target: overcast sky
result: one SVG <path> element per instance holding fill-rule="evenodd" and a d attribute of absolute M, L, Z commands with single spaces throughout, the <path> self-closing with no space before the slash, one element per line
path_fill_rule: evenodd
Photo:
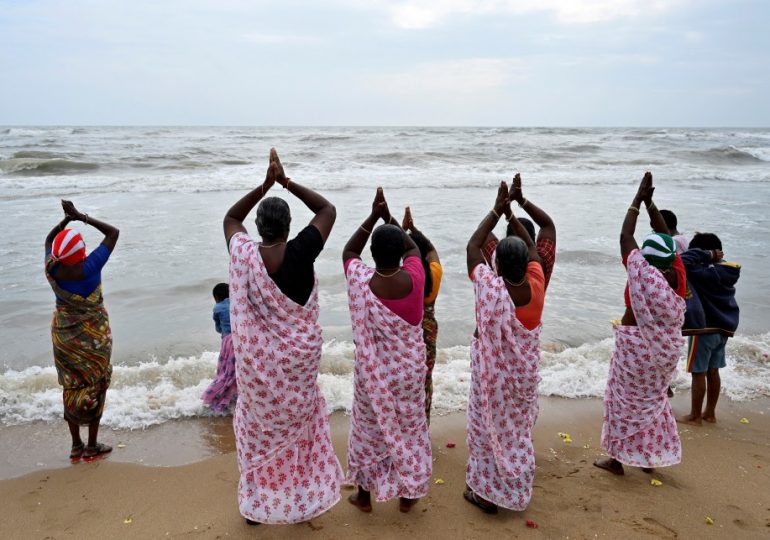
<path fill-rule="evenodd" d="M 770 126 L 770 2 L 763 0 L 407 0 L 325 0 L 316 2 L 235 0 L 0 0 L 0 124 L 262 125 L 739 126 Z"/>

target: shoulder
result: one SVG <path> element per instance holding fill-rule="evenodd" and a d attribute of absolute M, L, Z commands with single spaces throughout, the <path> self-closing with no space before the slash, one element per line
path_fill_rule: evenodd
<path fill-rule="evenodd" d="M 544 274 L 542 266 L 539 262 L 535 261 L 530 261 L 527 266 L 527 270 L 526 274 L 530 280 L 534 279 L 536 281 L 544 282 Z"/>
<path fill-rule="evenodd" d="M 494 280 L 497 276 L 490 266 L 484 263 L 479 263 L 472 269 L 471 274 L 471 280 L 476 283 L 489 283 Z"/>
<path fill-rule="evenodd" d="M 230 241 L 230 249 L 231 255 L 237 251 L 243 250 L 246 245 L 250 244 L 254 245 L 254 242 L 248 234 L 243 232 L 237 232 L 231 236 Z"/>
<path fill-rule="evenodd" d="M 435 280 L 436 277 L 440 278 L 441 277 L 443 273 L 443 269 L 440 263 L 435 261 L 429 263 L 429 266 L 431 273 Z"/>
<path fill-rule="evenodd" d="M 299 232 L 291 242 L 308 243 L 319 243 L 323 244 L 323 239 L 321 233 L 317 227 L 313 224 L 309 224 Z"/>

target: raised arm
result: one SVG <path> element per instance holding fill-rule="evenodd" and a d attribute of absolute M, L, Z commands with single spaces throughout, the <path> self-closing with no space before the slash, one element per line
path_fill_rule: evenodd
<path fill-rule="evenodd" d="M 427 243 L 428 245 L 426 256 L 426 260 L 430 263 L 435 262 L 440 264 L 440 260 L 437 251 L 430 240 L 422 232 L 418 230 L 414 224 L 411 212 L 410 207 L 406 207 L 404 217 L 402 223 L 402 229 L 408 232 L 417 233 L 421 234 Z"/>
<path fill-rule="evenodd" d="M 528 249 L 529 260 L 537 262 L 543 267 L 543 271 L 545 272 L 545 268 L 542 260 L 537 250 L 536 245 L 526 229 L 516 217 L 513 213 L 512 209 L 509 204 L 506 209 L 505 214 L 509 224 L 516 236 L 522 239 L 526 245 Z"/>
<path fill-rule="evenodd" d="M 57 234 L 63 230 L 72 220 L 70 217 L 65 215 L 65 216 L 58 224 L 53 227 L 46 237 L 45 242 L 45 249 L 46 253 L 51 252 L 53 242 Z"/>
<path fill-rule="evenodd" d="M 401 228 L 397 221 L 391 215 L 381 187 L 378 187 L 370 214 L 359 228 L 355 231 L 346 244 L 343 249 L 342 258 L 344 262 L 352 258 L 359 258 L 378 220 L 381 218 L 388 224 Z M 404 238 L 405 251 L 403 258 L 420 255 L 419 249 L 412 239 L 405 233 Z"/>
<path fill-rule="evenodd" d="M 654 190 L 654 186 L 646 192 L 644 201 L 650 221 L 650 224 L 653 230 L 658 233 L 671 234 L 671 232 L 668 227 L 663 216 L 660 211 L 654 203 L 652 197 Z M 652 182 L 652 177 L 651 173 L 647 172 L 650 176 L 650 182 Z"/>
<path fill-rule="evenodd" d="M 229 251 L 230 240 L 233 235 L 240 232 L 245 233 L 247 229 L 243 226 L 243 222 L 251 211 L 259 202 L 275 182 L 275 179 L 277 167 L 274 161 L 274 156 L 277 158 L 274 148 L 270 151 L 270 162 L 264 182 L 259 186 L 244 196 L 231 207 L 226 214 L 223 221 L 223 226 L 226 242 Z"/>
<path fill-rule="evenodd" d="M 62 200 L 62 205 L 66 216 L 72 221 L 80 221 L 92 226 L 104 234 L 104 238 L 101 243 L 111 252 L 114 250 L 119 236 L 119 229 L 105 222 L 96 219 L 78 211 L 71 201 Z"/>
<path fill-rule="evenodd" d="M 536 241 L 544 239 L 556 240 L 556 230 L 554 222 L 547 213 L 523 196 L 520 173 L 517 173 L 514 178 L 511 193 L 511 200 L 516 202 L 532 219 L 538 225 L 539 229 Z"/>
<path fill-rule="evenodd" d="M 385 201 L 382 188 L 378 188 L 373 202 L 371 211 L 369 215 L 359 227 L 355 231 L 343 248 L 342 257 L 343 263 L 352 258 L 360 258 L 362 252 L 377 222 L 382 216 L 387 204 Z"/>
<path fill-rule="evenodd" d="M 620 241 L 621 255 L 624 260 L 632 250 L 639 248 L 634 236 L 637 220 L 641 203 L 645 200 L 651 200 L 654 189 L 652 182 L 652 173 L 646 172 L 641 182 L 632 202 L 627 211 L 621 228 Z"/>
<path fill-rule="evenodd" d="M 509 196 L 509 192 L 507 184 L 503 180 L 500 184 L 495 202 L 492 210 L 486 214 L 469 240 L 466 248 L 467 256 L 467 270 L 470 277 L 475 267 L 485 262 L 483 251 L 483 247 L 489 235 L 497 224 L 501 216 L 505 211 L 506 207 L 510 207 Z"/>
<path fill-rule="evenodd" d="M 322 238 L 325 243 L 331 231 L 336 219 L 336 209 L 328 200 L 310 188 L 305 187 L 286 177 L 282 166 L 274 148 L 271 152 L 271 159 L 277 166 L 275 180 L 278 183 L 302 201 L 315 215 L 311 220 L 309 224 L 316 227 L 321 234 Z"/>

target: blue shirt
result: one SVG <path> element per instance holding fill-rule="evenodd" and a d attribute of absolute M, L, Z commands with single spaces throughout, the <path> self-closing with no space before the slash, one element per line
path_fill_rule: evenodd
<path fill-rule="evenodd" d="M 101 283 L 101 270 L 107 262 L 110 256 L 111 252 L 104 244 L 100 244 L 96 249 L 91 252 L 83 263 L 83 278 L 79 280 L 62 280 L 56 279 L 57 284 L 63 289 L 69 292 L 80 296 L 86 298 L 92 294 Z M 52 274 L 55 279 L 59 268 L 58 265 L 53 268 Z M 50 255 L 51 251 L 46 251 L 46 258 Z"/>
<path fill-rule="evenodd" d="M 230 317 L 230 299 L 228 298 L 218 303 L 216 303 L 213 309 L 213 317 L 215 324 L 216 331 L 222 335 L 222 337 L 231 334 Z"/>

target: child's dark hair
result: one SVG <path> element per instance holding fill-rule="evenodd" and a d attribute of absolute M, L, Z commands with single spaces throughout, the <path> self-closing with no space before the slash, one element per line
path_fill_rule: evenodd
<path fill-rule="evenodd" d="M 213 289 L 213 295 L 216 302 L 220 302 L 228 298 L 229 298 L 229 287 L 227 283 L 218 283 Z"/>
<path fill-rule="evenodd" d="M 426 257 L 429 251 L 430 243 L 428 239 L 419 231 L 412 231 L 410 234 L 411 239 L 413 240 L 419 249 L 422 263 L 425 273 L 424 297 L 428 297 L 433 289 L 433 285 L 432 276 L 429 263 Z"/>
<path fill-rule="evenodd" d="M 672 233 L 677 230 L 678 222 L 676 215 L 672 211 L 665 209 L 661 209 L 660 212 L 670 232 Z"/>
<path fill-rule="evenodd" d="M 712 233 L 696 233 L 693 237 L 689 244 L 689 249 L 694 249 L 696 248 L 706 250 L 722 250 L 722 244 L 718 236 Z"/>

